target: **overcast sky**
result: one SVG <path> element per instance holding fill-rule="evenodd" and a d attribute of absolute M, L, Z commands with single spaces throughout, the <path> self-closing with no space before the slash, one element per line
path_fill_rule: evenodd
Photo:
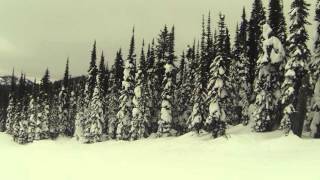
<path fill-rule="evenodd" d="M 53 79 L 58 79 L 62 77 L 66 60 L 70 56 L 71 74 L 75 76 L 86 73 L 88 67 L 92 45 L 93 42 L 96 38 L 99 54 L 103 50 L 107 57 L 108 62 L 112 63 L 117 49 L 121 46 L 126 55 L 132 28 L 135 25 L 136 33 L 137 55 L 140 51 L 140 45 L 143 38 L 148 42 L 156 36 L 165 23 L 170 26 L 174 23 L 176 30 L 176 48 L 178 55 L 185 48 L 187 44 L 191 44 L 194 38 L 198 38 L 200 33 L 201 21 L 202 14 L 206 14 L 211 11 L 213 20 L 216 22 L 218 15 L 220 11 L 226 14 L 226 22 L 230 28 L 233 36 L 236 23 L 240 21 L 240 16 L 242 11 L 242 7 L 246 6 L 249 12 L 253 0 L 0 0 L 0 74 L 10 74 L 14 66 L 17 73 L 24 71 L 29 78 L 37 77 L 41 77 L 44 72 L 45 68 L 49 68 Z M 310 11 L 311 15 L 310 20 L 311 22 L 314 14 L 314 4 L 316 0 L 306 0 L 312 4 Z M 290 6 L 291 0 L 284 0 L 285 4 L 285 12 L 287 15 Z M 313 27 L 309 26 L 309 32 L 312 32 Z M 263 0 L 267 6 L 268 0 Z M 212 25 L 216 28 L 216 23 Z"/>

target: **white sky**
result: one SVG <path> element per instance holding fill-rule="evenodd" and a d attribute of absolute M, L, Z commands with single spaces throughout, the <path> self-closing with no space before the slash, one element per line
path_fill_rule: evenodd
<path fill-rule="evenodd" d="M 71 65 L 71 71 L 72 75 L 86 74 L 90 57 L 90 52 L 94 39 L 96 39 L 99 53 L 103 50 L 107 56 L 107 61 L 111 63 L 114 59 L 116 50 L 121 46 L 126 55 L 133 25 L 135 25 L 136 33 L 136 42 L 137 48 L 136 53 L 140 54 L 140 45 L 143 38 L 148 42 L 157 35 L 164 24 L 175 25 L 176 35 L 176 46 L 177 55 L 180 55 L 182 50 L 196 38 L 200 35 L 202 14 L 207 14 L 210 9 L 214 22 L 213 26 L 216 27 L 217 16 L 220 11 L 226 14 L 226 21 L 230 29 L 233 37 L 236 23 L 239 22 L 243 6 L 246 6 L 248 15 L 250 14 L 250 10 L 253 0 L 0 0 L 0 74 L 10 74 L 14 66 L 17 72 L 23 71 L 31 78 L 35 77 L 40 78 L 44 72 L 45 68 L 49 68 L 54 79 L 58 79 L 62 77 L 66 59 L 70 55 Z M 314 13 L 314 5 L 317 0 L 306 0 L 313 5 L 310 7 L 310 19 L 311 23 Z M 285 12 L 287 15 L 290 6 L 291 0 L 284 0 L 285 4 Z M 263 0 L 266 6 L 269 0 Z M 313 27 L 309 27 L 309 32 L 311 32 Z"/>

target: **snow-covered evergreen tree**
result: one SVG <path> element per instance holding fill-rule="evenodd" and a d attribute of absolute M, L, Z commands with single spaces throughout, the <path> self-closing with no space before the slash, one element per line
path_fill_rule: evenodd
<path fill-rule="evenodd" d="M 75 128 L 75 121 L 77 112 L 77 108 L 78 106 L 77 101 L 79 97 L 77 95 L 73 89 L 70 94 L 70 103 L 69 116 L 69 120 L 66 127 L 66 135 L 72 137 L 74 136 Z"/>
<path fill-rule="evenodd" d="M 275 36 L 279 38 L 285 50 L 286 44 L 287 37 L 286 28 L 286 24 L 285 17 L 283 11 L 283 0 L 270 0 L 269 3 L 269 10 L 268 23 L 273 31 L 275 35 Z"/>
<path fill-rule="evenodd" d="M 51 83 L 49 78 L 50 78 L 48 69 L 47 69 L 44 76 L 41 81 L 40 88 L 39 108 L 39 112 L 38 110 L 35 132 L 35 140 L 38 140 L 45 139 L 49 138 L 49 126 L 50 112 L 51 108 L 50 105 L 50 101 L 49 97 L 51 90 Z"/>
<path fill-rule="evenodd" d="M 97 75 L 98 71 L 96 64 L 97 55 L 96 54 L 96 42 L 95 40 L 93 47 L 93 49 L 91 53 L 91 59 L 89 68 L 88 73 L 88 77 L 86 81 L 84 90 L 81 95 L 81 96 L 78 100 L 78 105 L 77 112 L 75 120 L 75 134 L 74 134 L 79 141 L 84 142 L 86 141 L 84 133 L 85 133 L 86 124 L 84 124 L 88 121 L 90 110 L 89 112 L 89 107 L 96 84 Z"/>
<path fill-rule="evenodd" d="M 116 133 L 118 122 L 117 114 L 119 105 L 119 98 L 118 100 L 119 94 L 119 89 L 117 89 L 117 81 L 115 75 L 116 77 L 116 71 L 115 64 L 111 69 L 110 73 L 109 84 L 109 88 L 108 93 L 106 97 L 106 102 L 108 105 L 107 113 L 108 125 L 108 137 L 112 139 L 115 139 L 116 137 Z"/>
<path fill-rule="evenodd" d="M 290 34 L 288 38 L 289 47 L 288 48 L 289 56 L 285 68 L 285 79 L 282 85 L 282 103 L 284 107 L 282 120 L 280 128 L 284 130 L 287 135 L 291 129 L 295 135 L 301 135 L 306 112 L 308 96 L 307 94 L 308 90 L 308 79 L 307 68 L 306 66 L 309 62 L 310 56 L 310 52 L 306 44 L 306 43 L 309 38 L 306 29 L 305 25 L 309 24 L 307 20 L 308 14 L 308 4 L 303 0 L 293 0 L 291 5 L 290 18 Z"/>
<path fill-rule="evenodd" d="M 70 115 L 69 117 L 70 109 L 70 98 L 69 79 L 69 60 L 68 58 L 66 65 L 63 82 L 60 93 L 59 94 L 59 106 L 58 110 L 59 110 L 58 133 L 60 134 L 67 135 L 67 134 L 66 130 L 70 120 Z M 71 134 L 69 133 L 68 133 L 69 135 Z"/>
<path fill-rule="evenodd" d="M 145 82 L 143 82 L 143 76 L 141 64 L 141 60 L 137 70 L 136 76 L 134 93 L 133 104 L 134 106 L 132 110 L 132 117 L 130 133 L 130 139 L 133 140 L 140 139 L 144 137 L 145 131 L 145 123 L 148 122 L 145 112 L 146 106 L 144 94 L 145 92 Z"/>
<path fill-rule="evenodd" d="M 158 135 L 161 136 L 165 136 L 174 135 L 175 132 L 172 131 L 173 120 L 173 116 L 174 98 L 175 78 L 174 80 L 175 74 L 175 70 L 174 59 L 175 61 L 174 52 L 174 28 L 173 26 L 171 33 L 170 31 L 169 37 L 168 54 L 165 56 L 167 61 L 164 67 L 165 69 L 165 74 L 162 85 L 163 85 L 163 91 L 161 96 L 162 98 L 161 104 L 160 119 L 158 123 Z"/>
<path fill-rule="evenodd" d="M 37 112 L 38 108 L 37 106 L 35 97 L 32 96 L 30 102 L 29 101 L 28 116 L 28 124 L 27 135 L 28 133 L 27 140 L 29 142 L 33 142 L 33 141 L 35 137 L 35 130 L 37 119 Z"/>
<path fill-rule="evenodd" d="M 150 116 L 148 126 L 146 130 L 147 130 L 148 134 L 155 133 L 157 132 L 158 122 L 157 124 L 158 119 L 158 115 L 159 109 L 157 109 L 159 102 L 158 103 L 159 97 L 158 98 L 159 89 L 156 88 L 159 86 L 157 83 L 159 79 L 157 78 L 159 78 L 156 72 L 157 72 L 156 69 L 159 68 L 157 64 L 159 63 L 158 59 L 156 65 L 156 59 L 155 44 L 153 39 L 151 45 L 148 46 L 147 57 L 146 55 L 147 73 L 147 86 L 146 99 L 150 101 L 148 101 L 148 105 L 150 112 Z"/>
<path fill-rule="evenodd" d="M 15 94 L 16 88 L 16 84 L 15 80 L 14 69 L 11 78 L 11 85 L 9 97 L 9 103 L 7 109 L 6 126 L 6 131 L 8 134 L 12 134 L 13 132 L 13 128 L 15 112 L 15 98 L 16 92 Z"/>
<path fill-rule="evenodd" d="M 190 116 L 188 120 L 188 129 L 199 133 L 200 130 L 204 128 L 205 119 L 204 114 L 204 106 L 206 94 L 205 87 L 202 86 L 202 80 L 201 80 L 203 77 L 201 71 L 202 67 L 200 67 L 204 64 L 198 62 L 200 62 L 201 61 L 199 49 L 199 44 L 196 51 L 196 54 L 194 51 L 194 55 L 195 63 L 193 67 L 192 65 L 192 68 L 194 72 L 194 79 L 195 77 L 194 84 L 194 88 L 192 94 L 192 100 L 191 100 L 193 104 L 192 107 L 192 111 Z"/>
<path fill-rule="evenodd" d="M 97 56 L 96 51 L 96 41 L 95 41 L 93 46 L 93 50 L 91 52 L 91 57 L 90 66 L 88 72 L 88 77 L 87 82 L 85 87 L 85 91 L 86 99 L 87 103 L 89 103 L 92 97 L 93 93 L 96 83 L 96 78 L 98 71 L 96 63 Z"/>
<path fill-rule="evenodd" d="M 98 73 L 97 79 L 96 82 L 96 87 L 95 87 L 91 102 L 90 103 L 88 111 L 88 117 L 85 122 L 84 125 L 84 137 L 83 142 L 86 143 L 91 143 L 98 142 L 102 141 L 103 125 L 104 121 L 103 102 L 103 95 L 101 89 L 102 89 L 101 78 L 100 76 L 103 75 Z"/>
<path fill-rule="evenodd" d="M 62 123 L 66 123 L 63 121 L 61 121 L 61 114 L 62 112 L 60 108 L 61 108 L 60 103 L 61 103 L 60 98 L 57 94 L 54 94 L 51 101 L 50 100 L 50 105 L 49 124 L 49 135 L 51 139 L 54 139 L 58 137 L 60 135 L 58 134 L 63 134 L 64 130 L 62 133 L 61 128 L 61 127 L 65 127 L 64 125 L 62 126 Z"/>
<path fill-rule="evenodd" d="M 85 121 L 87 120 L 89 111 L 88 110 L 87 105 L 85 101 L 85 96 L 82 91 L 80 97 L 77 102 L 78 106 L 77 107 L 77 111 L 75 119 L 75 130 L 74 135 L 78 141 L 83 142 L 84 136 Z"/>
<path fill-rule="evenodd" d="M 316 138 L 320 138 L 320 1 L 318 0 L 316 6 L 315 14 L 316 29 L 314 39 L 312 60 L 310 64 L 311 80 L 312 84 L 314 87 L 314 91 L 313 95 L 312 102 L 311 112 L 309 112 L 310 119 L 306 124 L 307 128 L 311 130 L 311 136 L 315 137 Z"/>
<path fill-rule="evenodd" d="M 208 99 L 210 103 L 209 108 L 209 115 L 206 120 L 206 128 L 215 138 L 221 136 L 225 134 L 226 126 L 226 122 L 229 122 L 230 117 L 226 116 L 230 113 L 226 112 L 231 110 L 230 96 L 230 92 L 231 88 L 230 85 L 230 81 L 227 74 L 226 75 L 227 69 L 227 63 L 228 59 L 225 49 L 226 28 L 224 22 L 225 16 L 220 13 L 219 30 L 217 51 L 217 55 L 210 67 L 210 73 L 211 75 L 208 86 Z"/>
<path fill-rule="evenodd" d="M 257 106 L 257 110 L 254 115 L 255 125 L 254 127 L 255 131 L 260 132 L 271 131 L 275 123 L 276 113 L 279 108 L 278 105 L 280 86 L 279 78 L 277 77 L 279 69 L 277 69 L 279 64 L 283 61 L 285 56 L 285 52 L 281 42 L 277 37 L 275 37 L 272 30 L 268 24 L 263 25 L 263 38 L 264 36 L 263 49 L 264 53 L 259 59 L 257 63 L 259 68 L 258 78 L 257 76 L 255 91 L 257 95 L 255 105 Z"/>
<path fill-rule="evenodd" d="M 117 128 L 117 139 L 119 139 L 128 140 L 130 135 L 129 133 L 130 129 L 130 125 L 132 118 L 132 111 L 133 105 L 132 101 L 134 93 L 134 78 L 135 68 L 136 56 L 134 50 L 135 52 L 134 35 L 134 31 L 131 39 L 128 57 L 125 62 L 124 71 L 124 75 L 122 85 L 122 89 L 120 97 L 120 109 L 117 114 L 117 119 L 118 117 L 119 121 Z"/>
<path fill-rule="evenodd" d="M 152 132 L 148 132 L 148 127 L 150 127 L 150 122 L 151 117 L 150 108 L 150 99 L 151 95 L 148 88 L 148 79 L 147 77 L 148 75 L 146 59 L 144 52 L 144 41 L 143 43 L 140 58 L 140 62 L 136 74 L 134 94 L 133 103 L 134 106 L 132 114 L 133 118 L 131 124 L 130 136 L 131 140 L 134 140 L 139 139 L 146 136 L 150 134 Z"/>
<path fill-rule="evenodd" d="M 256 63 L 259 57 L 259 54 L 263 53 L 262 52 L 262 26 L 265 24 L 266 20 L 265 10 L 263 6 L 263 4 L 261 0 L 254 0 L 252 7 L 251 15 L 249 23 L 248 32 L 249 30 L 248 39 L 248 55 L 250 63 L 249 71 L 250 73 L 250 82 L 252 85 L 255 79 L 256 71 L 255 73 L 256 67 Z"/>

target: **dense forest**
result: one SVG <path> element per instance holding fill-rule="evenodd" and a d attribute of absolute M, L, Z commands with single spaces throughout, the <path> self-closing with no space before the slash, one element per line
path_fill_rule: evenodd
<path fill-rule="evenodd" d="M 241 20 L 236 29 L 233 42 L 223 14 L 218 15 L 219 20 L 217 25 L 213 26 L 210 12 L 202 18 L 202 31 L 199 40 L 195 40 L 179 56 L 175 50 L 175 27 L 164 26 L 157 37 L 149 43 L 141 42 L 143 47 L 137 51 L 134 27 L 129 44 L 129 51 L 125 58 L 121 49 L 116 53 L 114 65 L 107 65 L 103 52 L 98 54 L 96 41 L 94 42 L 89 63 L 88 75 L 84 77 L 72 78 L 69 72 L 69 57 L 66 63 L 64 78 L 60 81 L 51 82 L 48 68 L 40 82 L 29 83 L 23 73 L 18 81 L 13 71 L 9 91 L 9 103 L 0 117 L 0 130 L 13 136 L 15 142 L 23 144 L 43 139 L 54 139 L 61 135 L 76 138 L 83 143 L 94 143 L 110 139 L 125 140 L 135 140 L 152 136 L 178 136 L 193 131 L 197 133 L 208 132 L 214 138 L 225 136 L 227 127 L 238 125 L 251 126 L 255 132 L 265 132 L 280 130 L 286 135 L 293 133 L 298 136 L 306 135 L 316 138 L 320 137 L 320 23 L 320 0 L 317 1 L 314 20 L 317 28 L 313 33 L 314 38 L 312 51 L 306 46 L 309 38 L 306 28 L 310 5 L 303 0 L 292 0 L 289 24 L 287 24 L 283 10 L 282 0 L 270 0 L 268 8 L 263 7 L 261 0 L 254 0 L 249 19 L 244 7 Z"/>

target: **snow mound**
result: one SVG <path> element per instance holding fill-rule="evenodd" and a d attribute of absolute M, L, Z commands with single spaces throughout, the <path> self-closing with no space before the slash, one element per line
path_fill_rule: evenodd
<path fill-rule="evenodd" d="M 301 139 L 291 134 L 286 137 L 279 131 L 267 133 L 258 133 L 252 132 L 250 126 L 239 125 L 228 129 L 227 136 L 214 139 L 209 134 L 203 133 L 199 134 L 189 133 L 179 137 L 151 138 L 131 142 L 121 141 L 110 141 L 93 144 L 80 144 L 75 139 L 59 138 L 55 141 L 45 140 L 26 145 L 19 145 L 13 142 L 10 136 L 0 133 L 0 159 L 1 179 L 24 180 L 72 180 L 105 179 L 157 180 L 174 179 L 193 180 L 197 179 L 208 180 L 216 179 L 231 180 L 259 180 L 282 179 L 299 180 L 303 179 L 314 180 L 319 180 L 318 167 L 320 160 L 319 152 L 320 146 L 320 141 L 313 139 Z"/>

